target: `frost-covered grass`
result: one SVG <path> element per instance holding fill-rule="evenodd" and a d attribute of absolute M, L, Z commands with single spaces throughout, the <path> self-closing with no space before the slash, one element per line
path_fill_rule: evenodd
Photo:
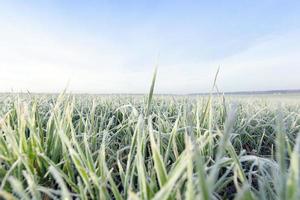
<path fill-rule="evenodd" d="M 300 135 L 300 105 L 297 98 L 264 98 L 252 97 L 246 98 L 217 96 L 213 95 L 204 97 L 190 96 L 153 96 L 156 73 L 155 71 L 149 94 L 145 96 L 103 96 L 62 94 L 58 96 L 54 95 L 22 95 L 4 94 L 0 96 L 0 197 L 7 199 L 155 199 L 205 199 L 300 199 Z"/>
<path fill-rule="evenodd" d="M 168 199 L 300 199 L 299 167 L 300 151 L 300 139 L 298 135 L 300 127 L 300 108 L 295 97 L 291 100 L 247 98 L 200 97 L 186 97 L 157 96 L 153 98 L 150 91 L 150 97 L 136 96 L 84 96 L 63 94 L 59 96 L 49 95 L 2 95 L 0 99 L 0 195 L 7 199 Z"/>

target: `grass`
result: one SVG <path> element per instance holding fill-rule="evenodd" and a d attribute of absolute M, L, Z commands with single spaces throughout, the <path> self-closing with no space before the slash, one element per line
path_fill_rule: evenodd
<path fill-rule="evenodd" d="M 225 98 L 221 96 L 207 97 L 189 97 L 153 96 L 155 76 L 154 76 L 149 96 L 86 96 L 63 94 L 59 96 L 51 95 L 2 95 L 0 101 L 0 196 L 4 199 L 156 199 L 246 199 L 300 199 L 300 139 L 299 135 L 300 125 L 300 107 L 297 101 L 284 100 L 279 106 L 275 100 Z"/>

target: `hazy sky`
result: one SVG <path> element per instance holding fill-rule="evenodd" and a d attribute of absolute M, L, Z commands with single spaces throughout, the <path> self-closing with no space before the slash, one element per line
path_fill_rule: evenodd
<path fill-rule="evenodd" d="M 163 93 L 179 93 L 208 92 L 213 82 L 213 77 L 219 65 L 220 71 L 217 86 L 223 91 L 266 90 L 275 89 L 293 89 L 300 88 L 300 0 L 239 0 L 191 1 L 187 0 L 175 1 L 159 0 L 137 1 L 108 0 L 104 1 L 52 0 L 46 1 L 0 0 L 0 91 L 61 92 L 66 86 L 72 92 L 107 93 L 143 93 L 148 91 L 153 69 L 159 53 L 159 65 L 156 92 Z"/>

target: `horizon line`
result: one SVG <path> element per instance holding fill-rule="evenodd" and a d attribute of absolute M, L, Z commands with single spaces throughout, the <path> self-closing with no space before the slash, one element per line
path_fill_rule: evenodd
<path fill-rule="evenodd" d="M 230 94 L 228 95 L 237 94 L 247 95 L 256 94 L 278 94 L 282 93 L 285 94 L 300 93 L 300 89 L 274 89 L 270 90 L 253 90 L 233 91 L 228 91 L 224 92 L 220 91 L 212 92 L 203 92 L 183 93 L 154 93 L 157 95 L 173 95 L 177 96 L 192 95 L 205 95 L 214 94 L 212 95 L 221 94 Z M 105 93 L 75 92 L 66 92 L 67 94 L 82 95 L 147 95 L 148 93 L 121 93 Z M 63 93 L 63 91 L 61 92 L 29 92 L 31 91 L 23 92 L 17 92 L 12 91 L 8 92 L 0 92 L 0 94 L 51 94 L 55 95 Z"/>

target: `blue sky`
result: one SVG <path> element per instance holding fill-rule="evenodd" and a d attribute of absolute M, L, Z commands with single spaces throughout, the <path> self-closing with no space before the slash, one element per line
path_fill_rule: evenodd
<path fill-rule="evenodd" d="M 76 0 L 70 1 L 59 0 L 42 1 L 0 0 L 0 91 L 61 92 L 67 85 L 70 92 L 105 93 L 144 93 L 148 90 L 154 66 L 158 59 L 159 68 L 156 91 L 160 93 L 183 93 L 206 92 L 211 88 L 216 70 L 220 65 L 220 73 L 217 86 L 223 91 L 266 90 L 277 89 L 293 89 L 300 88 L 300 1 L 276 0 L 250 0 L 188 1 L 150 1 L 80 1 Z"/>

